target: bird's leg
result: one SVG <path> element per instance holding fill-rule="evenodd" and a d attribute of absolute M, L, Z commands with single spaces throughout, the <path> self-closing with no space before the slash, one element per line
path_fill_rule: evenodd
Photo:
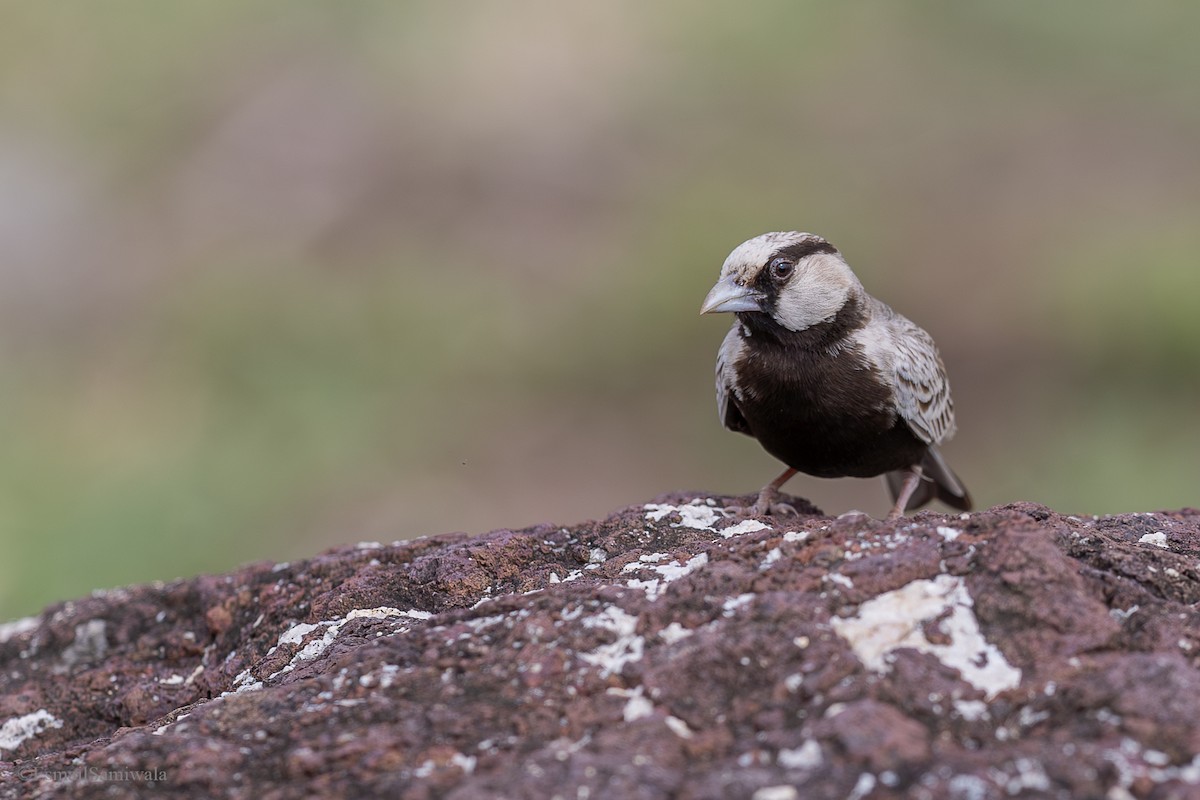
<path fill-rule="evenodd" d="M 789 504 L 778 502 L 781 487 L 792 477 L 797 473 L 796 469 L 789 467 L 774 480 L 762 489 L 752 509 L 755 514 L 762 515 L 782 515 L 786 514 L 797 515 L 796 509 Z"/>
<path fill-rule="evenodd" d="M 897 495 L 894 506 L 889 513 L 887 519 L 892 520 L 903 516 L 907 504 L 921 481 L 923 473 L 922 467 L 918 464 L 907 468 L 905 479 Z"/>

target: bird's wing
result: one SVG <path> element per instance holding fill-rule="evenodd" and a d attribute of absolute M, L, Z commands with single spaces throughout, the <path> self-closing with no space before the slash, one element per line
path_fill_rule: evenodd
<path fill-rule="evenodd" d="M 953 405 L 944 367 L 932 338 L 922 329 L 901 315 L 893 313 L 888 323 L 893 335 L 895 388 L 895 402 L 900 415 L 921 440 L 932 445 L 941 443 L 953 436 L 955 429 Z"/>
<path fill-rule="evenodd" d="M 738 406 L 734 388 L 736 383 L 736 361 L 741 354 L 744 344 L 736 322 L 727 334 L 718 351 L 716 366 L 716 390 L 719 418 L 726 428 L 733 431 L 750 434 L 749 427 Z"/>

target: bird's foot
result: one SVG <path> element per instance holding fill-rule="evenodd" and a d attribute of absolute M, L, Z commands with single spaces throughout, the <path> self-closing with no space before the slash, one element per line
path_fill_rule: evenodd
<path fill-rule="evenodd" d="M 749 507 L 737 506 L 729 506 L 724 510 L 729 514 L 739 517 L 772 516 L 798 516 L 799 512 L 793 505 L 781 501 L 781 494 L 776 488 L 769 486 L 761 491 L 755 503 Z"/>
<path fill-rule="evenodd" d="M 724 510 L 728 516 L 738 518 L 750 518 L 766 516 L 786 516 L 791 515 L 796 516 L 800 513 L 789 503 L 772 503 L 762 507 L 756 503 L 750 506 L 726 506 Z"/>

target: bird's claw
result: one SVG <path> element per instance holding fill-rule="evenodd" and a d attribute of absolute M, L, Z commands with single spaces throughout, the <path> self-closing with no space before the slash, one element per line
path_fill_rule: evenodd
<path fill-rule="evenodd" d="M 799 513 L 794 506 L 788 503 L 776 502 L 770 502 L 764 505 L 756 503 L 753 508 L 756 514 L 767 516 L 798 516 Z"/>
<path fill-rule="evenodd" d="M 738 506 L 729 506 L 725 508 L 726 513 L 737 517 L 792 516 L 799 516 L 799 512 L 793 505 L 780 501 L 780 492 L 773 487 L 768 486 L 759 494 L 754 504 L 748 507 Z"/>
<path fill-rule="evenodd" d="M 768 485 L 759 494 L 753 508 L 756 514 L 762 516 L 775 516 L 798 515 L 797 511 L 792 505 L 780 501 L 781 494 L 775 485 Z"/>
<path fill-rule="evenodd" d="M 726 506 L 724 510 L 727 516 L 742 518 L 748 518 L 768 516 L 799 516 L 799 513 L 795 507 L 787 503 L 773 503 L 761 504 L 757 503 L 750 506 Z"/>

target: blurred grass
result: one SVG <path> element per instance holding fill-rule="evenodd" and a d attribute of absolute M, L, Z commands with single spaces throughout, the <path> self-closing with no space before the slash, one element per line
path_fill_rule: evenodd
<path fill-rule="evenodd" d="M 1153 229 L 1115 230 L 1092 241 L 1079 242 L 1064 258 L 1064 269 L 1053 296 L 1063 301 L 1061 336 L 1086 359 L 1081 366 L 1089 378 L 1098 383 L 1110 381 L 1113 376 L 1129 380 L 1136 387 L 1151 386 L 1162 397 L 1193 400 L 1200 385 L 1200 317 L 1196 302 L 1200 295 L 1200 232 L 1191 218 Z"/>
<path fill-rule="evenodd" d="M 571 8 L 550 4 L 144 2 L 123 2 L 6 5 L 0 12 L 0 460 L 0 620 L 99 587 L 226 569 L 246 560 L 299 557 L 329 543 L 584 518 L 679 487 L 748 493 L 777 469 L 752 441 L 720 430 L 712 396 L 712 358 L 729 321 L 697 318 L 696 309 L 729 248 L 766 229 L 812 229 L 837 242 L 869 289 L 930 329 L 942 348 L 954 385 L 961 431 L 946 452 L 982 506 L 1026 498 L 1081 514 L 1197 505 L 1200 435 L 1194 400 L 1200 376 L 1200 251 L 1199 52 L 1190 42 L 1200 10 L 1176 4 L 1051 6 L 1029 2 L 842 6 L 768 1 L 750 6 L 615 3 Z M 884 510 L 878 482 L 797 480 L 790 488 L 831 510 Z"/>
<path fill-rule="evenodd" d="M 192 571 L 227 568 L 231 549 L 239 559 L 273 557 L 280 531 L 302 519 L 312 498 L 322 503 L 322 489 L 349 469 L 391 459 L 418 464 L 446 449 L 463 449 L 487 422 L 488 408 L 517 406 L 534 394 L 533 409 L 570 384 L 572 401 L 583 391 L 604 403 L 653 367 L 636 327 L 616 326 L 610 339 L 599 342 L 591 332 L 604 322 L 572 323 L 570 309 L 546 307 L 532 321 L 517 287 L 500 276 L 463 272 L 443 263 L 437 270 L 368 270 L 356 280 L 292 264 L 285 285 L 270 271 L 201 273 L 158 300 L 157 309 L 112 342 L 90 343 L 50 374 L 38 363 L 10 367 L 4 414 L 8 455 L 3 462 L 8 563 L 45 564 L 42 569 L 6 576 L 5 586 L 14 594 L 44 592 L 53 597 L 78 590 L 76 568 L 93 564 L 116 583 L 144 579 L 163 563 L 187 564 Z M 608 303 L 592 301 L 590 315 L 603 314 Z M 513 383 L 513 364 L 520 364 L 522 384 Z"/>

